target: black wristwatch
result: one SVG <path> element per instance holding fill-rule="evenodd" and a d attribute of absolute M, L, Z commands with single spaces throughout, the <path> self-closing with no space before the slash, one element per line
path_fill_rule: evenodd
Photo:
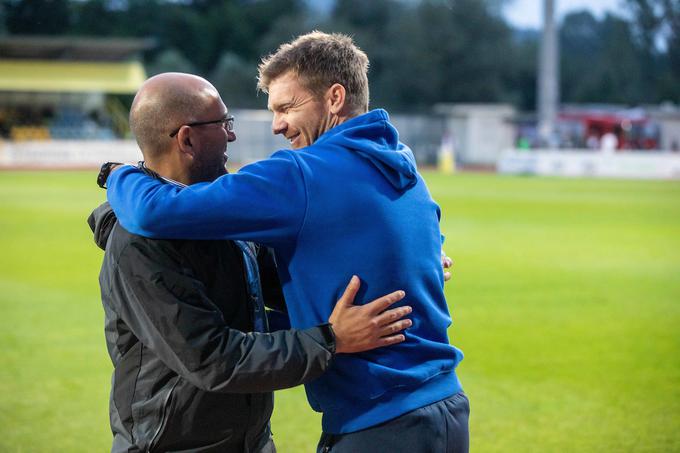
<path fill-rule="evenodd" d="M 106 183 L 109 176 L 113 168 L 118 165 L 124 165 L 123 163 L 117 162 L 107 162 L 102 165 L 99 173 L 97 177 L 97 183 L 99 187 L 106 189 Z"/>
<path fill-rule="evenodd" d="M 331 323 L 326 323 L 318 326 L 323 336 L 326 343 L 330 348 L 330 353 L 335 353 L 336 349 L 336 340 L 334 331 Z"/>

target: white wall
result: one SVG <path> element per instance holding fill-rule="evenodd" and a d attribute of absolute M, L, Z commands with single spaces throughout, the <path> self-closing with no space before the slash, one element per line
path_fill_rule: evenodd
<path fill-rule="evenodd" d="M 87 166 L 98 167 L 105 161 L 136 162 L 143 159 L 135 141 L 129 140 L 110 140 L 106 141 L 88 140 L 50 140 L 52 141 L 0 142 L 0 167 L 36 167 L 65 168 L 79 166 Z"/>
<path fill-rule="evenodd" d="M 641 151 L 635 152 L 604 153 L 587 150 L 560 151 L 556 150 L 534 150 L 530 151 L 509 149 L 502 154 L 497 166 L 498 173 L 508 174 L 522 174 L 548 176 L 577 177 L 617 178 L 638 179 L 680 179 L 680 153 L 669 153 Z"/>

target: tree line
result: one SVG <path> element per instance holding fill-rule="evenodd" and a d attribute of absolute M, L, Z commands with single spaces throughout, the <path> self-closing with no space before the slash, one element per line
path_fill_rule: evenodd
<path fill-rule="evenodd" d="M 201 74 L 213 82 L 232 107 L 263 108 L 267 98 L 255 92 L 255 76 L 259 59 L 296 35 L 316 29 L 349 33 L 370 58 L 371 105 L 399 111 L 423 111 L 440 102 L 509 102 L 521 110 L 534 110 L 536 99 L 536 71 L 540 38 L 538 30 L 516 30 L 500 15 L 504 0 L 328 0 L 328 8 L 319 8 L 319 3 L 295 0 L 0 0 L 0 34 L 118 37 L 153 37 L 156 45 L 142 56 L 149 74 L 173 70 Z M 613 103 L 630 105 L 653 104 L 668 101 L 680 104 L 680 2 L 676 0 L 621 0 L 622 12 L 597 18 L 587 11 L 570 13 L 559 22 L 561 103 Z"/>

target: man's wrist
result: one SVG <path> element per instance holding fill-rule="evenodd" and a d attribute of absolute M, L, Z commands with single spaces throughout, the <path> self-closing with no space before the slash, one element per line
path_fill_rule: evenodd
<path fill-rule="evenodd" d="M 325 341 L 328 346 L 329 351 L 334 354 L 336 351 L 336 337 L 331 323 L 326 323 L 318 326 L 319 329 Z"/>

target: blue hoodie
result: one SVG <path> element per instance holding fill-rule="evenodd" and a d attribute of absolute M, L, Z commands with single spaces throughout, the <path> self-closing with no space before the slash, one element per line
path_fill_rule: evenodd
<path fill-rule="evenodd" d="M 331 433 L 347 433 L 367 428 L 453 395 L 462 389 L 454 371 L 463 354 L 448 343 L 447 330 L 451 321 L 443 291 L 439 210 L 417 170 L 411 150 L 400 142 L 385 110 L 373 110 L 327 131 L 313 145 L 296 151 L 284 150 L 214 181 L 179 189 L 150 178 L 131 166 L 113 172 L 108 181 L 108 198 L 122 225 L 132 233 L 156 238 L 229 239 L 251 240 L 274 247 L 292 327 L 305 328 L 326 322 L 352 274 L 361 277 L 362 285 L 355 303 L 365 303 L 397 289 L 405 289 L 406 297 L 401 303 L 411 305 L 413 325 L 406 333 L 405 343 L 358 354 L 338 354 L 327 373 L 305 387 L 312 408 L 323 413 L 323 431 Z"/>

